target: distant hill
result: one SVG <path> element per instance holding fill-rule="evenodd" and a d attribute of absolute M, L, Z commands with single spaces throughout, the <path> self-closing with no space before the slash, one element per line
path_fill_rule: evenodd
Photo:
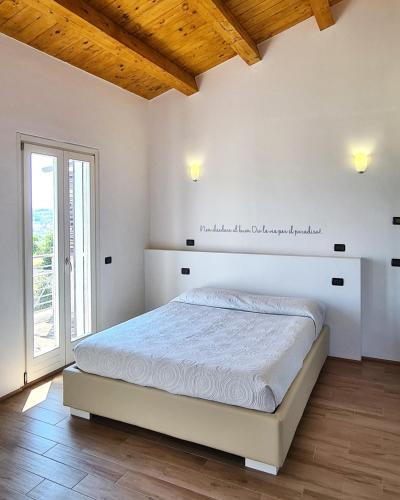
<path fill-rule="evenodd" d="M 32 213 L 33 230 L 34 234 L 39 235 L 43 235 L 53 230 L 54 222 L 54 215 L 53 210 L 45 208 L 40 209 L 34 209 Z"/>

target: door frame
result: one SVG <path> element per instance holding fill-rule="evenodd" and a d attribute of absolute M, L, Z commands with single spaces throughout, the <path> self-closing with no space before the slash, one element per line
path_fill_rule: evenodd
<path fill-rule="evenodd" d="M 41 377 L 40 373 L 33 378 L 28 375 L 27 332 L 27 320 L 26 313 L 27 309 L 26 294 L 26 248 L 27 244 L 25 230 L 25 190 L 26 192 L 24 169 L 24 144 L 39 147 L 43 147 L 59 151 L 63 156 L 63 151 L 79 154 L 93 156 L 93 171 L 91 187 L 92 191 L 91 203 L 93 212 L 92 219 L 95 230 L 95 236 L 92 241 L 94 245 L 94 253 L 92 275 L 92 286 L 94 286 L 92 298 L 94 302 L 94 333 L 100 329 L 100 307 L 101 301 L 100 258 L 101 254 L 100 243 L 100 212 L 99 207 L 100 155 L 98 149 L 66 142 L 34 136 L 18 132 L 17 137 L 18 185 L 18 198 L 19 252 L 19 305 L 20 330 L 24 343 L 24 372 L 21 376 L 22 383 L 27 384 Z M 73 361 L 71 342 L 66 342 L 65 352 L 66 366 Z M 64 160 L 61 164 L 64 171 Z"/>

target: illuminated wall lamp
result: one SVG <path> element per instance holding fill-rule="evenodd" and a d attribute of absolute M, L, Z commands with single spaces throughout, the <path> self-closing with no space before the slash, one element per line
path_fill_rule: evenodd
<path fill-rule="evenodd" d="M 194 163 L 189 166 L 190 176 L 193 182 L 198 182 L 198 181 L 200 177 L 200 165 L 197 163 Z"/>
<path fill-rule="evenodd" d="M 364 173 L 367 169 L 370 163 L 370 157 L 368 154 L 364 153 L 357 153 L 353 155 L 353 163 L 355 168 L 358 173 Z"/>

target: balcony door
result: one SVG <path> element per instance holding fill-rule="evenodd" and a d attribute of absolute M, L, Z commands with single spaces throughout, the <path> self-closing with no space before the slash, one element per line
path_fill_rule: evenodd
<path fill-rule="evenodd" d="M 93 155 L 44 146 L 24 143 L 23 148 L 24 178 L 24 216 L 25 234 L 24 241 L 25 263 L 25 320 L 26 342 L 26 382 L 34 380 L 64 366 L 73 360 L 72 348 L 78 341 L 96 331 L 95 276 L 95 159 Z"/>

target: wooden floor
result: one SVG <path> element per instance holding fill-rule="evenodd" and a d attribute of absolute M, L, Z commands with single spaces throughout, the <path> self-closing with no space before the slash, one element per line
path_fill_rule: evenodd
<path fill-rule="evenodd" d="M 244 468 L 243 459 L 219 452 L 97 417 L 92 422 L 70 417 L 62 404 L 62 378 L 57 377 L 0 403 L 0 500 L 9 500 L 26 498 L 45 499 L 160 499 L 233 499 L 248 500 L 289 499 L 400 499 L 400 366 L 367 361 L 360 364 L 330 359 L 325 366 L 304 415 L 285 464 L 277 478 Z"/>

